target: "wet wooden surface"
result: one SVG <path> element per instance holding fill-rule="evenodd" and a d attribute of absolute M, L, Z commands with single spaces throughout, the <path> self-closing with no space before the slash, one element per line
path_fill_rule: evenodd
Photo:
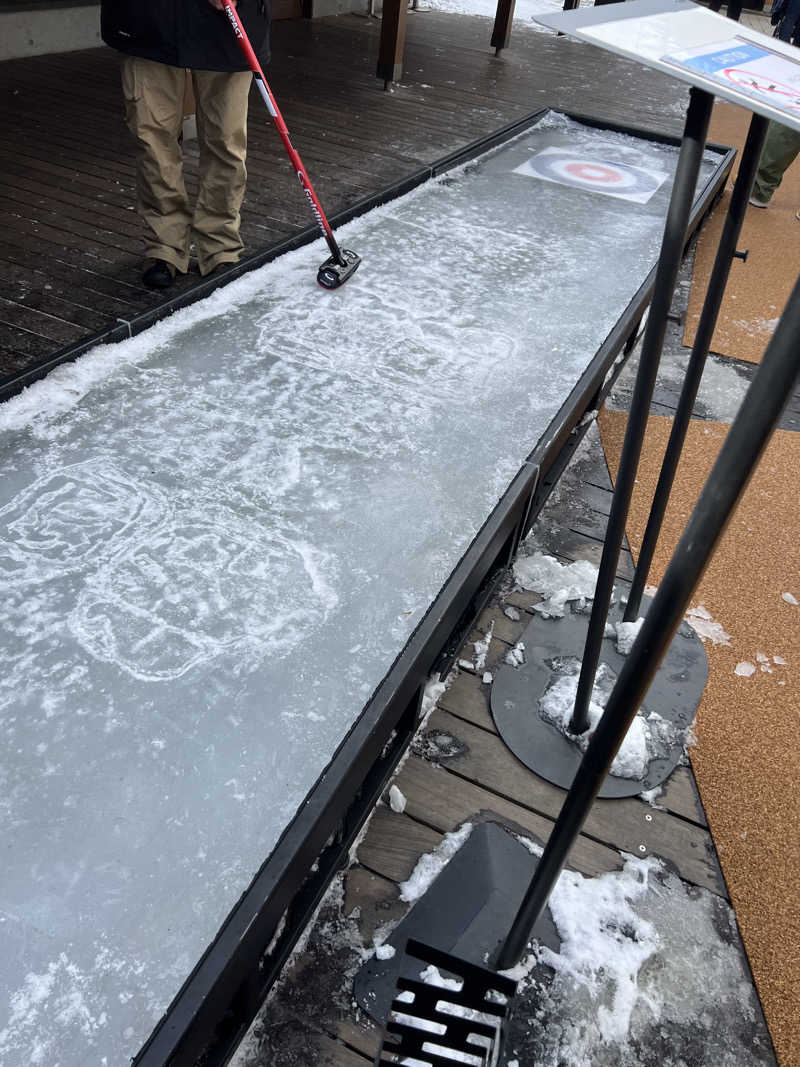
<path fill-rule="evenodd" d="M 420 11 L 409 13 L 404 80 L 387 92 L 375 77 L 380 21 L 356 14 L 318 20 L 288 20 L 275 23 L 269 78 L 292 135 L 327 213 L 332 214 L 418 170 L 424 165 L 542 107 L 553 106 L 668 132 L 679 132 L 684 89 L 678 83 L 646 73 L 625 60 L 551 34 L 516 27 L 509 47 L 497 58 L 489 45 L 492 20 Z M 0 63 L 0 382 L 57 352 L 164 301 L 164 296 L 140 285 L 142 230 L 134 210 L 135 178 L 132 142 L 123 121 L 117 54 L 105 48 Z M 264 249 L 313 223 L 281 144 L 258 95 L 252 95 L 249 123 L 248 188 L 241 218 L 248 253 Z M 190 196 L 197 187 L 197 143 L 187 143 L 185 167 Z M 176 291 L 196 287 L 200 276 L 193 272 L 178 281 Z"/>

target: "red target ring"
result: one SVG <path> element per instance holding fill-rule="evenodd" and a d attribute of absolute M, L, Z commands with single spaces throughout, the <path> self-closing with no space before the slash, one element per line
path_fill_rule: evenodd
<path fill-rule="evenodd" d="M 565 172 L 581 181 L 589 183 L 597 183 L 618 184 L 624 181 L 623 176 L 618 169 L 602 164 L 579 161 L 567 163 L 564 168 Z"/>

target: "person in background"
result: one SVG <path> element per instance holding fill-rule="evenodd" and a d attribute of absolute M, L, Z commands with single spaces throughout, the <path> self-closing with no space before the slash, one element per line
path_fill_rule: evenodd
<path fill-rule="evenodd" d="M 187 272 L 193 242 L 200 274 L 206 276 L 222 264 L 238 262 L 243 248 L 240 232 L 240 209 L 246 185 L 247 106 L 252 76 L 222 7 L 222 0 L 101 0 L 101 36 L 106 43 L 123 54 L 121 70 L 126 122 L 136 142 L 137 210 L 147 227 L 143 283 L 162 290 L 171 287 L 177 272 Z M 184 184 L 180 136 L 182 127 L 185 78 L 191 76 L 196 104 L 200 181 L 196 204 L 191 209 Z M 266 0 L 232 0 L 262 65 L 268 60 L 270 14 Z"/>
<path fill-rule="evenodd" d="M 768 129 L 749 203 L 758 208 L 766 208 L 781 182 L 786 171 L 800 153 L 800 132 L 776 122 L 771 122 Z M 778 26 L 774 35 L 787 43 L 798 44 L 800 37 L 800 0 L 783 0 L 773 8 L 771 21 Z M 800 211 L 795 215 L 800 221 Z"/>

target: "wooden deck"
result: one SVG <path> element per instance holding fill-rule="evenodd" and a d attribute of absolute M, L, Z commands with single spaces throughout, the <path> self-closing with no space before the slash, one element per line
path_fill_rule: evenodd
<path fill-rule="evenodd" d="M 386 93 L 374 75 L 380 22 L 354 14 L 316 21 L 290 20 L 274 24 L 273 60 L 268 74 L 290 130 L 327 212 L 331 214 L 387 187 L 426 164 L 546 105 L 669 132 L 680 130 L 683 87 L 651 73 L 644 78 L 636 65 L 566 39 L 520 27 L 499 59 L 489 47 L 492 20 L 419 11 L 409 17 L 404 81 Z M 134 166 L 131 141 L 123 123 L 117 54 L 103 48 L 82 52 L 9 61 L 0 66 L 0 382 L 165 300 L 140 284 L 141 228 L 134 210 Z M 243 210 L 243 232 L 249 253 L 264 249 L 305 228 L 313 221 L 259 97 L 251 103 L 248 192 Z M 185 159 L 190 194 L 196 183 L 196 152 L 190 143 Z M 198 286 L 199 275 L 191 273 L 178 281 L 177 292 Z"/>

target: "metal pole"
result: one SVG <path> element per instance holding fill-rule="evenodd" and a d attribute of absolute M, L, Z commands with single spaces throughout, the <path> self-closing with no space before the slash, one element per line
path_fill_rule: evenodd
<path fill-rule="evenodd" d="M 497 959 L 497 969 L 504 970 L 516 964 L 524 951 L 531 932 L 544 907 L 606 775 L 681 620 L 692 595 L 765 448 L 791 392 L 800 376 L 797 342 L 800 331 L 800 282 L 798 278 L 785 310 L 671 560 L 649 613 L 618 677 L 605 712 L 592 739 L 548 841 L 533 878 Z"/>
<path fill-rule="evenodd" d="M 740 234 L 769 121 L 760 115 L 753 114 L 730 204 L 714 263 L 687 369 L 641 547 L 624 615 L 625 622 L 637 619 L 643 594 L 692 413 Z"/>
<path fill-rule="evenodd" d="M 693 201 L 713 103 L 713 95 L 692 87 L 682 141 L 656 274 L 653 298 L 642 344 L 641 354 L 604 544 L 582 663 L 575 706 L 569 728 L 573 734 L 584 733 L 589 727 L 588 709 L 599 659 L 624 531 L 649 413 L 670 308 L 685 244 L 689 217 Z"/>

